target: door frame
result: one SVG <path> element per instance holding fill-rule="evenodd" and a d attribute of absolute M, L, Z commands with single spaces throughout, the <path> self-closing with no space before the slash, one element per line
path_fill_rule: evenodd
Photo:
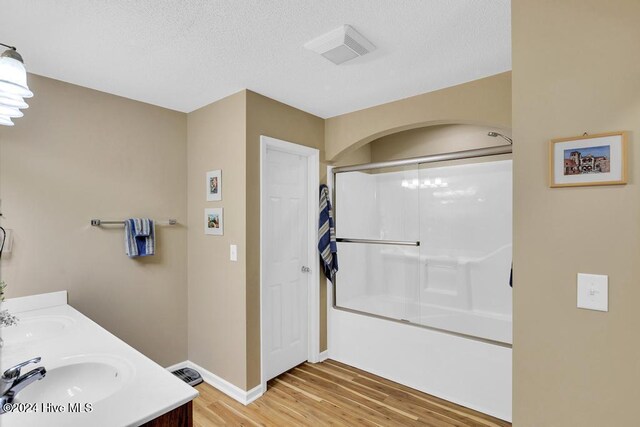
<path fill-rule="evenodd" d="M 260 289 L 260 354 L 261 386 L 263 394 L 267 389 L 267 381 L 265 377 L 264 360 L 265 351 L 264 346 L 264 305 L 263 292 L 264 276 L 263 261 L 265 242 L 264 224 L 265 220 L 264 211 L 264 201 L 267 178 L 265 165 L 267 149 L 271 149 L 291 154 L 299 155 L 307 158 L 308 232 L 308 262 L 311 269 L 308 282 L 308 332 L 307 361 L 315 363 L 320 360 L 319 342 L 320 334 L 320 320 L 319 257 L 317 247 L 318 210 L 319 190 L 319 150 L 317 149 L 261 135 L 260 140 Z"/>

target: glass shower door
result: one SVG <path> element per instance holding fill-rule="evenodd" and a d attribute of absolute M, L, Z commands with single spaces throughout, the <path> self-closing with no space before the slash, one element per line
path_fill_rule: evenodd
<path fill-rule="evenodd" d="M 446 166 L 431 164 L 421 164 L 419 173 L 420 193 L 420 312 L 411 321 L 427 326 L 501 342 L 511 343 L 512 290 L 509 284 L 512 250 L 512 160 L 496 161 L 486 161 Z"/>
<path fill-rule="evenodd" d="M 415 316 L 416 303 L 419 299 L 420 254 L 419 245 L 419 202 L 418 165 L 404 168 L 380 169 L 336 174 L 336 230 L 340 268 L 336 286 L 336 306 L 400 320 Z"/>

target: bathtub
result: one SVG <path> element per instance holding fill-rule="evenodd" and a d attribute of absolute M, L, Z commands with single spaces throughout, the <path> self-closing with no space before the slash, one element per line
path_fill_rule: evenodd
<path fill-rule="evenodd" d="M 336 232 L 340 267 L 333 285 L 329 284 L 329 357 L 436 396 L 509 421 L 511 417 L 512 289 L 509 284 L 512 256 L 512 162 L 504 159 L 477 162 L 473 160 L 463 163 L 437 163 L 440 159 L 424 159 L 392 167 L 388 164 L 360 165 L 354 168 L 340 167 L 329 171 L 330 183 L 334 189 Z"/>
<path fill-rule="evenodd" d="M 340 271 L 337 282 L 338 289 L 333 305 L 338 308 L 400 321 L 479 339 L 508 344 L 512 344 L 512 289 L 509 285 L 510 264 L 512 247 L 509 243 L 484 254 L 460 256 L 422 254 L 419 247 L 360 246 L 339 244 L 342 264 L 347 266 Z"/>
<path fill-rule="evenodd" d="M 508 343 L 493 340 L 511 341 L 511 319 L 496 317 L 428 306 L 418 307 L 422 312 L 421 316 L 410 319 L 413 323 L 389 320 L 375 315 L 364 315 L 355 311 L 337 308 L 329 304 L 328 311 L 328 357 L 418 390 L 508 421 L 512 420 L 512 349 Z M 387 298 L 377 298 L 373 296 L 367 300 L 353 301 L 352 308 L 362 304 L 369 310 L 373 307 L 387 313 L 390 305 L 401 311 L 407 302 L 399 300 L 392 302 Z M 434 327 L 447 325 L 448 332 L 418 326 L 417 323 L 427 323 Z M 465 335 L 451 333 L 453 329 L 477 335 L 471 339 Z M 329 299 L 334 291 L 329 284 Z M 477 338 L 481 336 L 492 337 L 488 340 Z"/>
<path fill-rule="evenodd" d="M 446 332 L 463 335 L 472 339 L 476 338 L 508 344 L 512 344 L 512 319 L 510 315 L 478 311 L 471 311 L 422 303 L 415 301 L 387 295 L 376 295 L 374 296 L 362 296 L 358 298 L 353 298 L 342 302 L 342 308 L 364 315 L 375 315 L 391 320 L 397 320 Z"/>

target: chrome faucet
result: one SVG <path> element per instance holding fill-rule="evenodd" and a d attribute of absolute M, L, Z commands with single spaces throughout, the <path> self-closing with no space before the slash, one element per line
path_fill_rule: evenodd
<path fill-rule="evenodd" d="M 35 357 L 35 358 L 28 360 L 6 370 L 0 378 L 0 404 L 12 403 L 15 397 L 19 392 L 32 383 L 45 377 L 46 373 L 46 369 L 43 367 L 36 368 L 23 375 L 20 375 L 22 368 L 32 363 L 36 364 L 41 361 L 41 357 Z M 4 412 L 1 405 L 0 408 L 0 413 Z"/>

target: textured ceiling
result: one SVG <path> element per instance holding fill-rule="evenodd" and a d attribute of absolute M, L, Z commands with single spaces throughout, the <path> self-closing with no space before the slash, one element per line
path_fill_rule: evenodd
<path fill-rule="evenodd" d="M 189 112 L 242 89 L 247 88 L 322 117 L 329 117 L 492 75 L 511 69 L 510 24 L 510 0 L 127 0 L 0 0 L 0 42 L 16 45 L 23 56 L 29 72 L 180 111 Z M 304 43 L 343 24 L 350 24 L 378 47 L 373 53 L 338 66 L 303 47 Z"/>

